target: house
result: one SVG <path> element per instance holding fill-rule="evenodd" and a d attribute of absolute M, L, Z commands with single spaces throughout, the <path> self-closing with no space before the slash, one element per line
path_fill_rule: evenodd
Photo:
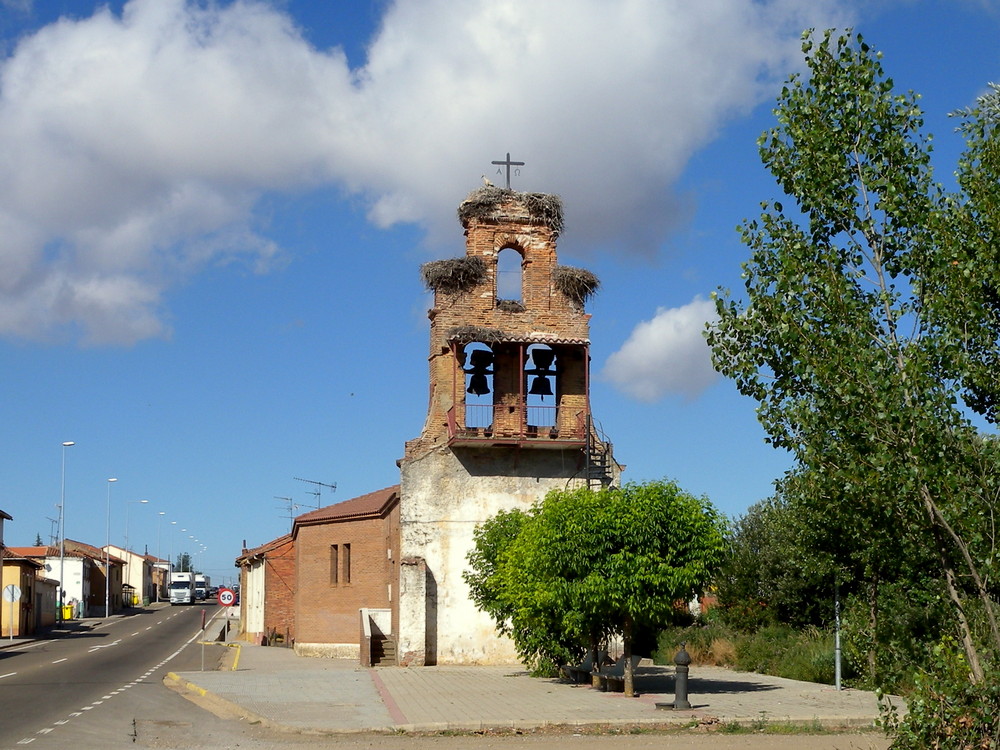
<path fill-rule="evenodd" d="M 360 659 L 363 630 L 369 616 L 378 619 L 389 632 L 397 596 L 399 534 L 398 525 L 399 487 L 394 486 L 296 516 L 291 533 L 243 553 L 236 561 L 241 570 L 241 632 L 244 639 L 256 642 L 292 642 L 297 654 Z"/>
<path fill-rule="evenodd" d="M 494 622 L 473 605 L 463 576 L 476 527 L 502 510 L 527 509 L 553 489 L 588 487 L 595 489 L 618 485 L 623 468 L 590 413 L 590 317 L 584 305 L 599 283 L 590 272 L 557 264 L 556 241 L 562 229 L 562 205 L 557 196 L 521 193 L 491 186 L 472 192 L 458 209 L 466 240 L 465 256 L 423 265 L 423 281 L 434 291 L 434 307 L 430 310 L 429 405 L 421 435 L 406 443 L 399 467 L 400 484 L 296 517 L 291 534 L 244 553 L 239 557 L 245 612 L 244 636 L 254 639 L 280 621 L 290 622 L 298 654 L 359 657 L 362 664 L 397 662 L 404 665 L 511 663 L 518 660 L 512 641 L 497 634 Z M 267 576 L 268 565 L 278 560 L 294 559 L 293 613 L 268 611 L 268 603 L 281 587 Z"/>
<path fill-rule="evenodd" d="M 123 606 L 130 607 L 137 607 L 149 602 L 155 595 L 152 579 L 152 563 L 148 555 L 136 553 L 114 545 L 110 545 L 102 548 L 108 550 L 112 556 L 121 560 L 123 564 L 122 577 L 122 598 Z"/>
<path fill-rule="evenodd" d="M 286 534 L 268 543 L 243 552 L 236 562 L 241 571 L 240 580 L 240 631 L 245 639 L 258 644 L 279 642 L 292 645 L 295 638 L 295 623 L 294 598 L 296 574 L 295 562 L 295 546 L 291 534 Z"/>
<path fill-rule="evenodd" d="M 64 568 L 66 580 L 61 584 L 65 594 L 65 604 L 74 606 L 74 615 L 84 617 L 100 617 L 105 615 L 106 593 L 109 613 L 114 613 L 122 608 L 122 569 L 124 561 L 96 547 L 66 538 L 63 544 L 64 553 L 61 559 L 59 547 L 53 545 L 37 547 L 17 547 L 9 549 L 19 556 L 39 561 L 43 564 L 46 577 L 58 580 L 60 568 Z M 105 573 L 106 563 L 110 570 L 110 580 Z"/>
<path fill-rule="evenodd" d="M 362 623 L 358 613 L 364 609 L 392 610 L 396 606 L 399 553 L 399 486 L 393 486 L 295 517 L 292 536 L 295 547 L 296 585 L 294 593 L 295 609 L 295 651 L 300 654 L 359 658 Z"/>
<path fill-rule="evenodd" d="M 57 582 L 45 577 L 44 564 L 38 560 L 22 557 L 10 548 L 0 548 L 0 561 L 2 561 L 2 578 L 0 578 L 0 590 L 14 584 L 20 592 L 19 598 L 14 602 L 0 601 L 0 635 L 5 637 L 30 635 L 44 628 L 54 626 L 56 619 L 56 598 Z"/>
<path fill-rule="evenodd" d="M 169 582 L 169 574 L 172 569 L 172 565 L 169 561 L 150 555 L 146 555 L 146 558 L 151 567 L 151 584 L 150 601 L 157 601 L 169 599 L 169 594 L 167 589 Z"/>

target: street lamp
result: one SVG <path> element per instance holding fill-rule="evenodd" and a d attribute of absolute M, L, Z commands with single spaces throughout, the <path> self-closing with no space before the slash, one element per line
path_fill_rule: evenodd
<path fill-rule="evenodd" d="M 65 500 L 65 470 L 66 448 L 76 444 L 72 441 L 66 441 L 62 443 L 62 465 L 61 496 L 59 520 L 60 536 L 60 571 L 59 582 L 60 592 L 57 613 L 57 620 L 63 620 L 63 608 L 65 596 L 65 585 L 64 570 L 65 548 L 64 512 Z"/>
<path fill-rule="evenodd" d="M 150 502 L 147 498 L 133 501 L 126 501 L 124 549 L 125 551 L 125 564 L 127 572 L 127 580 L 123 570 L 123 582 L 126 581 L 131 584 L 131 557 L 128 539 L 129 515 L 129 506 L 132 504 L 147 504 Z M 140 579 L 138 589 L 144 596 L 145 592 L 143 591 L 144 585 L 143 579 L 144 577 L 140 572 Z M 129 606 L 134 606 L 135 600 L 129 602 Z M 134 593 L 137 589 L 133 586 L 133 598 Z"/>
<path fill-rule="evenodd" d="M 125 552 L 129 551 L 128 537 L 129 515 L 129 505 L 134 504 L 147 504 L 151 502 L 147 499 L 139 499 L 141 500 L 129 501 L 126 502 L 125 531 Z"/>
<path fill-rule="evenodd" d="M 168 577 L 168 586 L 172 580 L 173 564 L 172 555 L 174 536 L 174 530 L 172 527 L 171 532 L 168 559 L 168 573 L 170 574 Z M 171 521 L 171 526 L 174 527 L 177 525 L 177 521 Z"/>
<path fill-rule="evenodd" d="M 158 512 L 157 535 L 157 550 L 156 555 L 158 563 L 162 561 L 161 554 L 161 547 L 160 543 L 161 535 L 161 526 L 164 514 L 165 515 L 165 511 Z"/>
<path fill-rule="evenodd" d="M 107 521 L 105 555 L 105 577 L 106 581 L 105 592 L 105 617 L 108 618 L 110 613 L 110 532 L 111 510 L 111 487 L 114 482 L 119 481 L 113 477 L 107 480 L 108 484 L 107 501 Z"/>

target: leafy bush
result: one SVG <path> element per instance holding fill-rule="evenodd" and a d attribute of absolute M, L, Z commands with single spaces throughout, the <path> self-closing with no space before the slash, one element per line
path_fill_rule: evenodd
<path fill-rule="evenodd" d="M 742 671 L 751 671 L 792 679 L 833 685 L 835 675 L 834 654 L 834 637 L 831 633 L 815 628 L 799 630 L 783 625 L 768 626 L 749 634 L 737 633 L 724 624 L 716 623 L 703 626 L 663 631 L 655 661 L 666 664 L 672 663 L 679 643 L 684 640 L 693 665 L 729 666 Z M 849 663 L 844 663 L 844 679 L 853 677 L 854 671 Z"/>
<path fill-rule="evenodd" d="M 1000 673 L 987 674 L 985 682 L 973 684 L 969 677 L 969 667 L 961 648 L 949 637 L 933 648 L 925 670 L 917 674 L 913 691 L 907 698 L 908 710 L 902 719 L 888 701 L 882 701 L 882 725 L 893 740 L 893 750 L 924 750 L 928 748 L 954 748 L 958 750 L 988 750 L 996 747 L 1000 736 Z"/>

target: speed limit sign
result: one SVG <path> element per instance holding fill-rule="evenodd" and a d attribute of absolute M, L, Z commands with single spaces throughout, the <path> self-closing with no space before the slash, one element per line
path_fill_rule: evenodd
<path fill-rule="evenodd" d="M 220 588 L 218 592 L 218 604 L 225 606 L 232 606 L 235 601 L 235 593 L 233 590 L 226 588 Z"/>

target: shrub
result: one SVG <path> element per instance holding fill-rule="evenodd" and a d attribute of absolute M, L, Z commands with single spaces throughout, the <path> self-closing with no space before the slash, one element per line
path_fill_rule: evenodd
<path fill-rule="evenodd" d="M 882 725 L 893 740 L 893 750 L 922 750 L 926 748 L 987 749 L 997 747 L 997 738 L 1000 734 L 1000 673 L 987 674 L 984 683 L 974 684 L 970 681 L 968 665 L 961 648 L 950 638 L 945 638 L 932 649 L 926 670 L 916 674 L 914 688 L 907 701 L 908 711 L 902 719 L 888 701 L 882 701 Z"/>

